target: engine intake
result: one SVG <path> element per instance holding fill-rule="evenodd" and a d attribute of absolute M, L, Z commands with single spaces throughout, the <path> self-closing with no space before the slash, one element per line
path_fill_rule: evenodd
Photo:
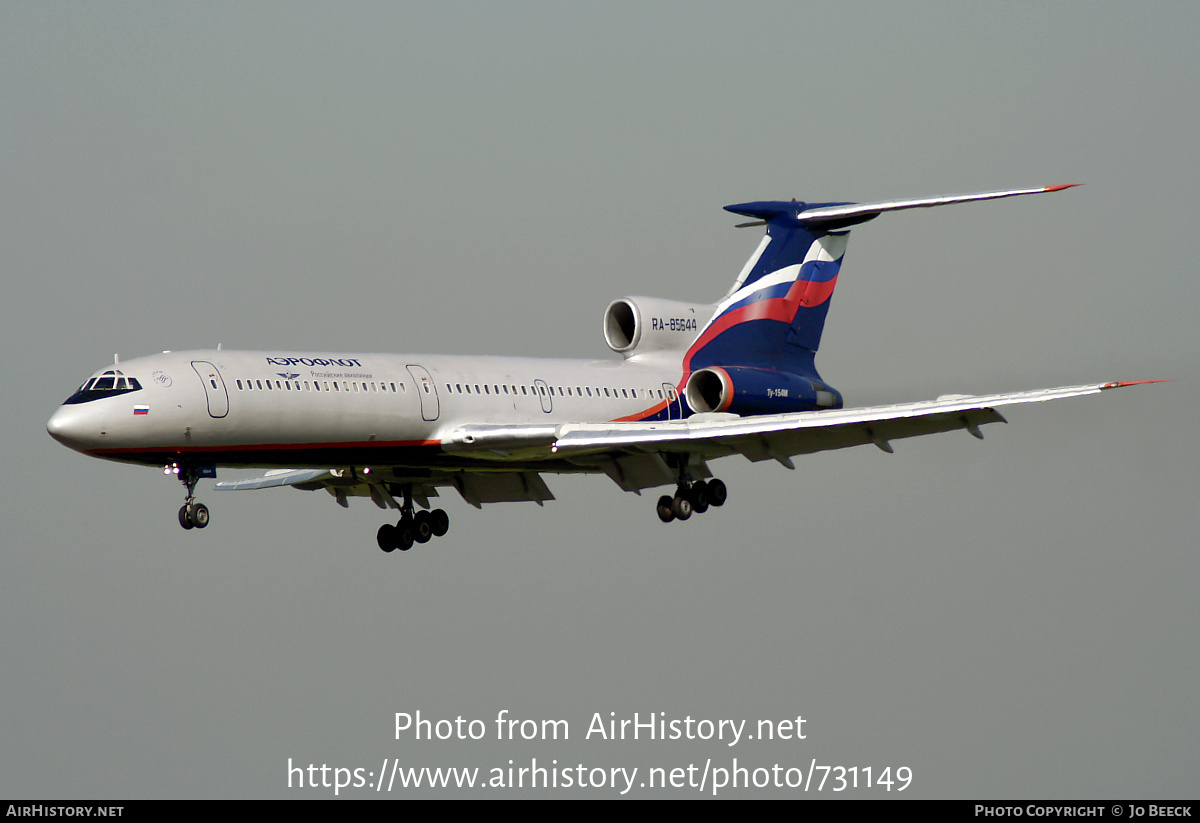
<path fill-rule="evenodd" d="M 603 326 L 606 343 L 614 351 L 622 354 L 627 358 L 651 352 L 684 351 L 697 337 L 714 310 L 714 305 L 692 304 L 663 299 L 642 297 L 627 297 L 611 302 L 604 315 Z"/>
<path fill-rule="evenodd" d="M 697 370 L 690 375 L 685 387 L 684 395 L 689 406 L 694 412 L 731 412 L 737 414 L 767 414 L 840 408 L 842 404 L 840 393 L 828 386 L 791 373 L 748 367 L 714 367 Z"/>

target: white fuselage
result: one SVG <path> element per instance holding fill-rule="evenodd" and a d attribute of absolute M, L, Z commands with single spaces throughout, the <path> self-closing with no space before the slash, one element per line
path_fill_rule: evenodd
<path fill-rule="evenodd" d="M 202 350 L 164 353 L 125 361 L 108 368 L 138 381 L 140 389 L 61 406 L 48 423 L 50 434 L 70 447 L 98 457 L 158 466 L 184 460 L 198 465 L 237 466 L 350 465 L 374 461 L 426 463 L 455 428 L 467 424 L 521 425 L 680 417 L 677 389 L 682 375 L 677 357 L 647 355 L 622 361 L 582 361 L 523 358 Z"/>

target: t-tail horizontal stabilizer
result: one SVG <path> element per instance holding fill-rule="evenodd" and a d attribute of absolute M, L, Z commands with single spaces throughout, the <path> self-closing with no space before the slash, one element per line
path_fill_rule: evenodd
<path fill-rule="evenodd" d="M 792 213 L 796 222 L 807 225 L 823 227 L 827 229 L 850 226 L 870 220 L 884 212 L 1005 198 L 1024 195 L 1053 192 L 1075 187 L 1082 184 L 1061 184 L 1044 187 L 954 195 L 946 195 L 912 199 L 884 201 L 872 203 L 843 203 L 813 204 L 791 202 L 767 201 L 737 204 L 724 207 L 727 211 L 757 218 L 763 222 L 739 224 L 739 227 L 759 225 L 783 215 Z"/>

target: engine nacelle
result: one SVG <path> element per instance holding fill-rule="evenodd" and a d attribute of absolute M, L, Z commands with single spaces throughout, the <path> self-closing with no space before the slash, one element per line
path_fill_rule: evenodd
<path fill-rule="evenodd" d="M 840 393 L 828 386 L 791 373 L 748 367 L 708 367 L 692 372 L 685 387 L 685 399 L 694 412 L 730 412 L 741 415 L 752 414 L 767 414 L 839 408 L 843 405 Z"/>
<path fill-rule="evenodd" d="M 715 307 L 710 305 L 693 304 L 657 298 L 627 297 L 612 302 L 606 310 L 603 323 L 605 340 L 609 347 L 627 358 L 649 352 L 672 351 L 685 351 L 697 337 L 701 329 L 711 316 Z"/>

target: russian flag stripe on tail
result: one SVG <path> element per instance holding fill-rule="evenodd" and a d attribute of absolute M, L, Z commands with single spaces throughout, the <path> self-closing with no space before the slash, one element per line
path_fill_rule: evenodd
<path fill-rule="evenodd" d="M 684 359 L 685 371 L 724 365 L 745 365 L 780 370 L 817 379 L 813 358 L 820 341 L 829 301 L 835 288 L 848 238 L 848 231 L 829 232 L 801 225 L 797 219 L 805 203 L 751 203 L 726 209 L 759 217 L 770 212 L 766 237 L 748 263 Z"/>
<path fill-rule="evenodd" d="M 830 390 L 816 372 L 815 357 L 846 249 L 849 228 L 887 212 L 1058 191 L 1076 184 L 868 203 L 810 203 L 791 201 L 758 201 L 725 206 L 727 211 L 756 219 L 743 225 L 765 225 L 766 235 L 683 358 L 683 384 L 697 371 L 745 368 L 810 380 L 816 391 Z"/>

